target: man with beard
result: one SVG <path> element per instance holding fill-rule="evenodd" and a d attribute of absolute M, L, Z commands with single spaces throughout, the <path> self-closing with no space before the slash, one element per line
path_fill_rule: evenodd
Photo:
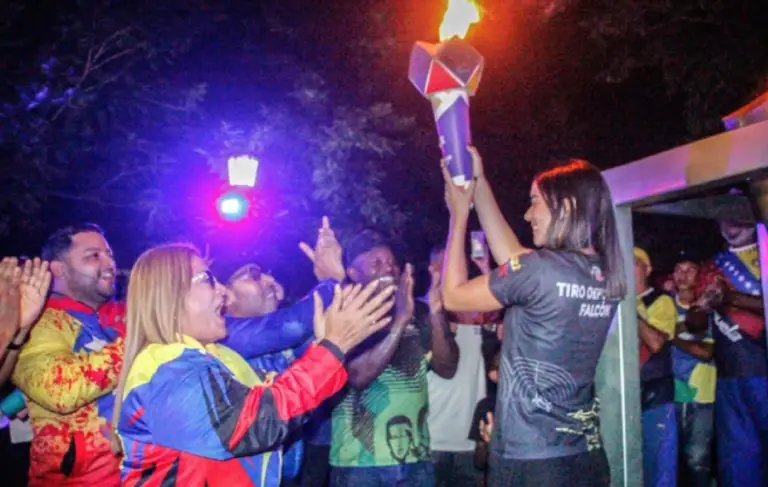
<path fill-rule="evenodd" d="M 414 448 L 402 456 L 391 448 L 391 420 L 400 417 L 397 421 L 418 424 L 420 412 L 428 405 L 427 372 L 430 368 L 441 377 L 450 378 L 455 374 L 458 361 L 458 349 L 444 316 L 438 288 L 430 295 L 429 305 L 415 304 L 413 293 L 413 266 L 408 265 L 402 274 L 392 251 L 381 235 L 367 229 L 354 238 L 346 247 L 347 276 L 354 282 L 363 285 L 379 280 L 381 289 L 398 281 L 395 317 L 390 327 L 371 337 L 350 354 L 347 364 L 350 386 L 346 395 L 333 412 L 332 435 L 330 458 L 331 470 L 331 486 L 336 487 L 388 487 L 393 485 L 427 487 L 434 485 L 434 473 L 428 449 Z M 426 431 L 412 428 L 412 445 L 429 444 Z"/>
<path fill-rule="evenodd" d="M 21 353 L 12 379 L 28 398 L 29 411 L 34 433 L 31 449 L 30 486 L 120 486 L 119 458 L 112 452 L 109 439 L 115 388 L 122 363 L 125 308 L 123 303 L 113 301 L 116 271 L 111 249 L 100 227 L 92 224 L 81 224 L 60 229 L 50 236 L 42 251 L 42 258 L 49 261 L 53 277 L 52 294 Z M 227 320 L 228 337 L 221 341 L 247 359 L 296 346 L 312 334 L 312 312 L 308 321 L 294 324 L 289 333 L 283 333 L 280 324 L 287 321 L 283 314 L 275 313 L 259 318 L 232 318 Z M 330 302 L 332 284 L 327 282 L 317 288 L 325 301 Z M 298 307 L 312 308 L 312 299 L 297 303 Z M 289 308 L 286 312 L 295 316 L 298 312 Z"/>
<path fill-rule="evenodd" d="M 768 481 L 768 417 L 765 406 L 768 402 L 768 372 L 765 329 L 761 288 L 761 273 L 755 226 L 727 222 L 720 222 L 720 231 L 729 248 L 718 255 L 701 270 L 703 287 L 699 303 L 711 312 L 715 345 L 714 355 L 717 372 L 715 411 L 715 429 L 718 457 L 718 484 L 727 487 L 764 487 Z"/>

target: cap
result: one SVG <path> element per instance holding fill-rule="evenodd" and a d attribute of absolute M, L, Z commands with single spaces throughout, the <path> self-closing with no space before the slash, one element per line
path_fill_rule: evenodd
<path fill-rule="evenodd" d="M 344 248 L 344 261 L 346 266 L 349 267 L 357 257 L 377 247 L 391 247 L 386 239 L 379 233 L 373 230 L 366 229 L 349 239 Z"/>
<path fill-rule="evenodd" d="M 638 247 L 633 247 L 633 254 L 634 258 L 644 263 L 647 267 L 652 267 L 651 261 L 648 253 L 644 250 Z"/>

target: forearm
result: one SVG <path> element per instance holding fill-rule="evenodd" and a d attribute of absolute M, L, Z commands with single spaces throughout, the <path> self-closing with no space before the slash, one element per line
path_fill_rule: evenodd
<path fill-rule="evenodd" d="M 219 344 L 224 345 L 234 350 L 247 360 L 291 348 L 295 348 L 306 342 L 313 334 L 313 313 L 314 305 L 311 292 L 309 296 L 291 306 L 260 317 L 248 317 L 244 318 L 226 317 L 227 335 Z M 325 306 L 329 305 L 333 296 L 333 281 L 325 281 L 316 287 L 313 291 L 317 291 L 323 300 Z"/>
<path fill-rule="evenodd" d="M 455 374 L 457 369 L 459 357 L 459 350 L 455 340 L 443 313 L 429 314 L 429 319 L 432 335 L 432 348 L 431 369 L 439 376 L 448 379 L 452 378 Z"/>
<path fill-rule="evenodd" d="M 152 433 L 152 443 L 203 457 L 223 460 L 233 457 L 245 457 L 273 450 L 283 443 L 304 424 L 310 412 L 317 408 L 326 400 L 343 388 L 347 378 L 344 366 L 344 355 L 337 346 L 326 340 L 309 348 L 304 357 L 297 360 L 282 374 L 269 384 L 245 385 L 225 369 L 214 364 L 188 369 L 188 374 L 178 373 L 157 384 L 155 398 L 142 405 L 153 424 L 165 425 L 172 424 L 173 428 L 157 428 Z M 119 428 L 124 436 L 129 428 L 129 417 L 123 415 Z M 168 408 L 166 404 L 177 404 L 179 408 Z M 179 373 L 184 366 L 184 361 L 179 361 Z M 197 441 L 188 441 L 193 436 Z"/>
<path fill-rule="evenodd" d="M 10 333 L 0 332 L 0 359 L 4 357 L 6 354 L 6 349 L 12 338 L 12 336 Z"/>
<path fill-rule="evenodd" d="M 69 414 L 103 396 L 112 392 L 116 386 L 123 353 L 122 339 L 97 352 L 77 353 L 69 351 L 50 352 L 45 350 L 29 353 L 23 351 L 13 373 L 13 380 L 20 389 L 35 402 L 48 410 L 62 414 Z"/>
<path fill-rule="evenodd" d="M 666 336 L 661 332 L 652 327 L 644 320 L 638 316 L 637 318 L 638 324 L 638 336 L 642 343 L 648 348 L 651 353 L 657 353 L 662 347 L 666 340 Z"/>
<path fill-rule="evenodd" d="M 475 209 L 486 238 L 489 248 L 498 265 L 502 264 L 525 250 L 518 238 L 504 217 L 500 209 L 487 180 L 482 176 L 477 182 L 474 201 Z"/>
<path fill-rule="evenodd" d="M 724 304 L 739 308 L 748 311 L 762 315 L 764 309 L 762 297 L 748 295 L 732 291 L 727 293 L 724 298 Z"/>
<path fill-rule="evenodd" d="M 5 356 L 2 360 L 2 364 L 0 367 L 0 386 L 6 383 L 10 378 L 18 359 L 18 351 L 14 350 L 8 350 Z"/>
<path fill-rule="evenodd" d="M 708 361 L 712 359 L 714 351 L 714 344 L 712 343 L 690 341 L 675 337 L 671 343 L 684 352 L 694 357 L 704 361 Z"/>
<path fill-rule="evenodd" d="M 379 375 L 390 361 L 399 344 L 408 323 L 407 321 L 394 322 L 395 323 L 384 338 L 381 339 L 357 355 L 353 352 L 347 364 L 347 369 L 349 377 L 349 384 L 356 389 L 362 390 Z M 366 343 L 364 341 L 360 348 L 366 347 Z"/>
<path fill-rule="evenodd" d="M 13 349 L 7 350 L 3 359 L 0 359 L 2 366 L 0 366 L 0 387 L 10 379 L 18 359 L 20 350 L 18 349 Z M 19 347 L 24 344 L 29 333 L 29 329 L 21 328 L 15 335 L 10 342 Z"/>
<path fill-rule="evenodd" d="M 442 286 L 442 293 L 443 303 L 446 308 L 451 311 L 465 311 L 460 309 L 455 309 L 456 303 L 456 296 L 459 286 L 467 282 L 468 278 L 467 262 L 465 252 L 465 240 L 468 223 L 468 215 L 461 215 L 459 216 L 452 216 L 450 222 L 450 228 L 445 251 L 445 260 L 443 265 Z"/>

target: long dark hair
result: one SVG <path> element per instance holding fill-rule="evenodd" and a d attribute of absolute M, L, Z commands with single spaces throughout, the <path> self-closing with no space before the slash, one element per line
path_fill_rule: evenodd
<path fill-rule="evenodd" d="M 622 298 L 626 293 L 626 279 L 611 195 L 608 187 L 599 170 L 587 161 L 573 159 L 563 164 L 539 174 L 534 181 L 552 214 L 552 223 L 549 229 L 546 246 L 558 250 L 579 251 L 592 247 L 602 259 L 607 293 L 610 298 Z"/>

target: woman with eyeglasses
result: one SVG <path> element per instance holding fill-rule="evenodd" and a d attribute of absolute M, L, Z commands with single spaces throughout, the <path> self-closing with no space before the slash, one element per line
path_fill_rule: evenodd
<path fill-rule="evenodd" d="M 197 250 L 186 245 L 167 245 L 148 250 L 137 261 L 131 273 L 127 299 L 127 330 L 124 361 L 115 401 L 114 424 L 123 454 L 122 483 L 127 486 L 150 484 L 174 486 L 278 486 L 280 482 L 280 445 L 291 431 L 301 426 L 307 413 L 343 387 L 347 379 L 344 363 L 344 354 L 390 321 L 388 314 L 393 305 L 392 288 L 372 298 L 377 286 L 336 288 L 332 304 L 324 311 L 319 296 L 315 295 L 315 331 L 320 340 L 273 382 L 264 381 L 241 356 L 225 346 L 214 344 L 226 335 L 223 313 L 225 290 L 212 275 Z"/>
<path fill-rule="evenodd" d="M 582 487 L 610 486 L 610 473 L 600 434 L 598 399 L 595 395 L 595 371 L 619 300 L 626 293 L 626 282 L 610 191 L 599 170 L 585 161 L 573 160 L 538 175 L 530 186 L 530 205 L 523 218 L 531 225 L 535 250 L 524 247 L 504 218 L 484 175 L 480 156 L 473 150 L 475 179 L 466 191 L 456 187 L 444 166 L 446 200 L 451 216 L 442 287 L 444 306 L 452 312 L 479 311 L 485 312 L 505 309 L 499 383 L 490 449 L 488 486 L 495 487 Z M 468 281 L 465 247 L 468 219 L 473 202 L 494 259 L 501 265 L 492 273 Z"/>

